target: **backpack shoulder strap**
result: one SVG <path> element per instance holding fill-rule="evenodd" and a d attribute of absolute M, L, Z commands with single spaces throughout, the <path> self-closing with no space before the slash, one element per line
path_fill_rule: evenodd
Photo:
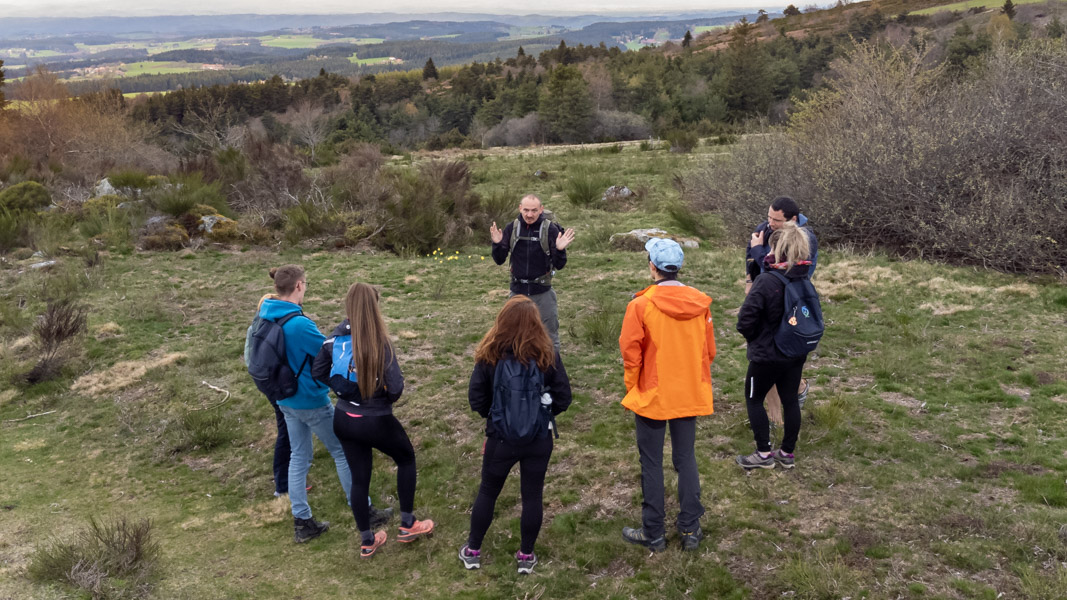
<path fill-rule="evenodd" d="M 513 226 L 511 234 L 510 241 L 509 254 L 513 254 L 515 247 L 517 243 L 520 230 L 520 219 L 516 218 L 513 223 Z"/>
<path fill-rule="evenodd" d="M 772 274 L 781 281 L 783 285 L 787 285 L 791 282 L 785 275 L 781 273 L 776 269 L 773 269 L 765 272 Z"/>
<path fill-rule="evenodd" d="M 551 220 L 545 219 L 542 224 L 540 231 L 539 239 L 541 247 L 546 256 L 550 256 L 550 231 L 553 224 Z"/>
<path fill-rule="evenodd" d="M 290 313 L 275 321 L 278 326 L 282 327 L 291 320 L 299 316 L 304 316 L 302 309 L 296 312 Z M 301 363 L 299 368 L 296 373 L 296 378 L 299 378 L 304 368 L 312 357 L 306 353 Z"/>

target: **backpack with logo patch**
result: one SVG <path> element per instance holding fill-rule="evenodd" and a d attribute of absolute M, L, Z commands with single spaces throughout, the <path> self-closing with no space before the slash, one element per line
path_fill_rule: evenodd
<path fill-rule="evenodd" d="M 774 338 L 775 344 L 784 355 L 794 358 L 800 358 L 815 350 L 824 332 L 824 322 L 818 295 L 809 278 L 789 279 L 775 269 L 770 272 L 784 284 L 784 313 Z"/>
<path fill-rule="evenodd" d="M 489 418 L 496 432 L 508 443 L 519 445 L 527 444 L 550 433 L 553 420 L 549 407 L 542 404 L 542 394 L 544 386 L 544 377 L 534 361 L 526 366 L 513 357 L 501 358 L 496 366 L 494 376 L 493 396 Z"/>
<path fill-rule="evenodd" d="M 294 312 L 274 321 L 257 316 L 247 331 L 245 359 L 248 370 L 256 386 L 269 400 L 276 402 L 295 395 L 298 388 L 298 379 L 307 362 L 308 356 L 302 361 L 299 371 L 294 374 L 288 362 L 285 350 L 285 336 L 282 326 L 294 317 L 303 316 L 303 312 Z"/>

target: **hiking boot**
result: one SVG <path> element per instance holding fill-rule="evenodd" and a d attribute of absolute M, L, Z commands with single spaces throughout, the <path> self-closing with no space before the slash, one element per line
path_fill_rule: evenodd
<path fill-rule="evenodd" d="M 413 542 L 420 537 L 432 535 L 434 527 L 433 520 L 427 520 L 423 521 L 415 520 L 410 527 L 399 526 L 398 542 L 405 543 Z"/>
<path fill-rule="evenodd" d="M 695 530 L 687 532 L 685 531 L 680 531 L 682 547 L 682 551 L 696 551 L 698 548 L 701 541 L 704 537 L 702 530 L 698 525 Z"/>
<path fill-rule="evenodd" d="M 653 552 L 660 552 L 666 549 L 666 541 L 663 535 L 653 538 L 649 537 L 646 533 L 643 528 L 636 529 L 628 527 L 624 527 L 622 531 L 622 535 L 625 541 L 632 544 L 643 546 L 649 549 Z"/>
<path fill-rule="evenodd" d="M 370 527 L 372 529 L 383 527 L 390 521 L 393 514 L 393 510 L 390 506 L 382 510 L 372 506 L 369 507 Z"/>
<path fill-rule="evenodd" d="M 769 469 L 773 469 L 775 465 L 774 455 L 769 453 L 767 457 L 762 457 L 758 451 L 746 456 L 737 456 L 736 459 L 737 464 L 746 470 L 751 470 L 756 468 Z"/>
<path fill-rule="evenodd" d="M 304 543 L 318 537 L 329 529 L 329 522 L 317 522 L 312 518 L 306 519 L 294 518 L 294 539 L 296 543 Z"/>
<path fill-rule="evenodd" d="M 780 448 L 773 453 L 773 460 L 784 469 L 792 469 L 795 465 L 794 454 L 783 452 Z"/>
<path fill-rule="evenodd" d="M 535 554 L 525 554 L 519 551 L 515 555 L 517 563 L 517 572 L 520 574 L 531 574 L 538 560 Z"/>
<path fill-rule="evenodd" d="M 378 531 L 374 536 L 372 543 L 368 545 L 363 543 L 361 547 L 360 558 L 369 558 L 373 556 L 378 548 L 386 543 L 387 539 L 387 533 L 384 531 Z"/>
<path fill-rule="evenodd" d="M 463 564 L 466 570 L 480 569 L 481 564 L 480 559 L 480 550 L 471 550 L 467 544 L 464 544 L 459 551 L 459 557 Z"/>

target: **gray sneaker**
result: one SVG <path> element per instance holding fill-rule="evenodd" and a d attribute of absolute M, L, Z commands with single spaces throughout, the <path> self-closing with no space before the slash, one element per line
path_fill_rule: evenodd
<path fill-rule="evenodd" d="M 632 544 L 643 546 L 649 549 L 653 552 L 660 552 L 666 549 L 666 538 L 662 535 L 652 539 L 642 528 L 636 529 L 628 527 L 624 527 L 622 531 L 622 535 L 625 541 Z"/>
<path fill-rule="evenodd" d="M 318 537 L 329 529 L 329 522 L 325 521 L 320 523 L 311 518 L 307 519 L 294 518 L 294 541 L 297 543 L 304 543 Z"/>
<path fill-rule="evenodd" d="M 370 525 L 370 529 L 375 530 L 384 527 L 391 519 L 393 515 L 393 510 L 390 506 L 384 509 L 379 509 L 373 506 L 369 507 Z"/>
<path fill-rule="evenodd" d="M 463 564 L 466 570 L 480 569 L 480 550 L 471 550 L 467 544 L 464 544 L 459 551 L 459 557 Z"/>
<path fill-rule="evenodd" d="M 694 531 L 680 531 L 682 547 L 682 551 L 696 551 L 698 548 L 701 541 L 704 537 L 702 530 L 698 525 Z"/>
<path fill-rule="evenodd" d="M 794 469 L 795 463 L 794 455 L 790 453 L 784 453 L 781 449 L 777 449 L 772 455 L 775 462 L 784 469 Z"/>
<path fill-rule="evenodd" d="M 524 554 L 520 551 L 516 552 L 517 570 L 518 574 L 531 574 L 538 560 L 535 554 Z"/>
<path fill-rule="evenodd" d="M 746 456 L 737 456 L 736 459 L 737 464 L 746 470 L 751 470 L 756 468 L 769 469 L 773 469 L 775 465 L 775 461 L 773 453 L 763 458 L 758 451 Z"/>

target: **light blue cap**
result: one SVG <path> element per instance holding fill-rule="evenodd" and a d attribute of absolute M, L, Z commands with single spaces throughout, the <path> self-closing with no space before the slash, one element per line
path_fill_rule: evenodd
<path fill-rule="evenodd" d="M 684 254 L 680 245 L 673 240 L 664 238 L 651 238 L 645 243 L 645 248 L 649 255 L 651 261 L 659 271 L 670 272 L 678 272 L 684 261 Z"/>

